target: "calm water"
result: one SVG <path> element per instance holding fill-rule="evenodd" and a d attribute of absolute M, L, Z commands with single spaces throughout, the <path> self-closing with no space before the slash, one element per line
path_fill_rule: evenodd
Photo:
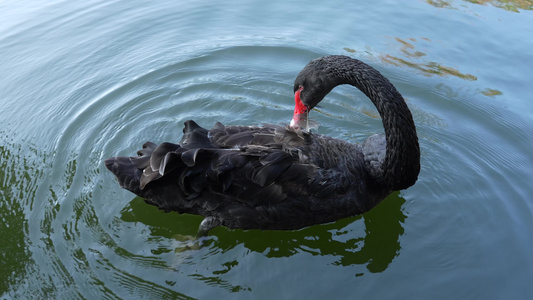
<path fill-rule="evenodd" d="M 99 299 L 191 298 L 208 299 L 337 299 L 356 298 L 385 299 L 524 299 L 533 294 L 533 151 L 533 108 L 530 89 L 533 66 L 532 1 L 410 1 L 308 2 L 236 1 L 229 3 L 214 1 L 28 1 L 0 1 L 0 233 L 0 298 Z M 194 234 L 202 218 L 161 212 L 119 187 L 101 160 L 114 155 L 132 155 L 147 139 L 156 142 L 180 140 L 182 123 L 191 118 L 209 128 L 217 121 L 229 124 L 287 123 L 293 114 L 292 82 L 299 71 L 310 59 L 329 54 L 345 54 L 368 62 L 389 78 L 406 98 L 418 127 L 422 153 L 422 170 L 416 186 L 391 196 L 370 213 L 329 224 L 286 232 L 216 229 L 192 249 L 186 237 Z M 351 87 L 337 87 L 311 116 L 321 124 L 318 132 L 359 143 L 368 135 L 382 131 L 381 122 L 370 101 Z"/>

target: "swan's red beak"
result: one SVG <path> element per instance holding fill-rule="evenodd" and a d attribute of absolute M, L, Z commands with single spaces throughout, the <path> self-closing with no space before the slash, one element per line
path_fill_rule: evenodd
<path fill-rule="evenodd" d="M 295 93 L 295 105 L 294 114 L 292 119 L 290 123 L 290 127 L 294 129 L 299 129 L 303 131 L 308 131 L 308 114 L 310 109 L 306 106 L 303 103 L 300 98 L 300 94 L 304 87 L 300 86 L 298 90 Z"/>

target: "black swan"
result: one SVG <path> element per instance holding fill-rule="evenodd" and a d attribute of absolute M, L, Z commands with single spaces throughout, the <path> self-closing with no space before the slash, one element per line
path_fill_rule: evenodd
<path fill-rule="evenodd" d="M 117 177 L 120 186 L 144 198 L 146 202 L 166 211 L 195 214 L 205 217 L 200 226 L 199 233 L 204 233 L 217 226 L 232 228 L 274 230 L 290 230 L 332 221 L 366 212 L 378 204 L 393 191 L 408 188 L 416 182 L 420 169 L 420 153 L 414 120 L 402 96 L 390 82 L 376 70 L 363 62 L 346 56 L 333 55 L 312 60 L 297 76 L 294 85 L 296 106 L 290 126 L 265 125 L 261 126 L 226 126 L 218 122 L 208 131 L 192 121 L 185 122 L 183 139 L 177 144 L 169 143 L 156 144 L 149 142 L 144 144 L 137 157 L 116 157 L 105 160 L 106 167 Z M 361 90 L 375 105 L 382 119 L 385 134 L 375 134 L 367 138 L 362 145 L 356 144 L 307 131 L 307 115 L 333 88 L 342 84 L 350 84 Z"/>

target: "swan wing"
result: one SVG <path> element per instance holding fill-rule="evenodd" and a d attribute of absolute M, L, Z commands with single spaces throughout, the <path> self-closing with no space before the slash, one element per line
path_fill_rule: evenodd
<path fill-rule="evenodd" d="M 293 132 L 283 134 L 285 128 L 281 126 L 225 126 L 217 122 L 211 130 L 207 130 L 188 120 L 185 124 L 183 139 L 180 144 L 164 143 L 157 145 L 149 142 L 144 145 L 138 157 L 124 158 L 117 158 L 107 166 L 117 177 L 121 186 L 147 199 L 149 203 L 154 204 L 163 209 L 202 214 L 207 214 L 223 205 L 235 205 L 253 208 L 271 206 L 284 201 L 293 194 L 302 194 L 315 169 L 311 164 L 301 163 L 296 145 L 304 140 Z M 113 168 L 113 164 L 123 166 Z M 134 185 L 137 178 L 139 185 Z M 122 173 L 135 174 L 127 176 Z"/>

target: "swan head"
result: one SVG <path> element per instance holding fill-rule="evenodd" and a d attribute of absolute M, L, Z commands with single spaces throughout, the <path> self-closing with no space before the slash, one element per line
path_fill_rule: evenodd
<path fill-rule="evenodd" d="M 310 110 L 317 106 L 332 89 L 337 85 L 345 83 L 343 78 L 336 76 L 339 73 L 336 67 L 338 60 L 342 60 L 349 57 L 339 56 L 328 56 L 313 60 L 306 65 L 300 72 L 296 78 L 294 83 L 295 103 L 295 107 L 293 119 L 291 120 L 290 127 L 294 129 L 299 129 L 303 131 L 308 131 L 314 125 L 310 125 L 308 117 Z"/>
<path fill-rule="evenodd" d="M 294 92 L 300 91 L 299 96 L 302 103 L 310 109 L 314 108 L 318 103 L 322 101 L 327 94 L 337 85 L 345 83 L 343 79 L 338 77 L 339 73 L 336 67 L 337 60 L 345 57 L 339 56 L 330 56 L 326 57 L 322 57 L 311 61 L 302 69 L 296 78 L 294 84 Z"/>

